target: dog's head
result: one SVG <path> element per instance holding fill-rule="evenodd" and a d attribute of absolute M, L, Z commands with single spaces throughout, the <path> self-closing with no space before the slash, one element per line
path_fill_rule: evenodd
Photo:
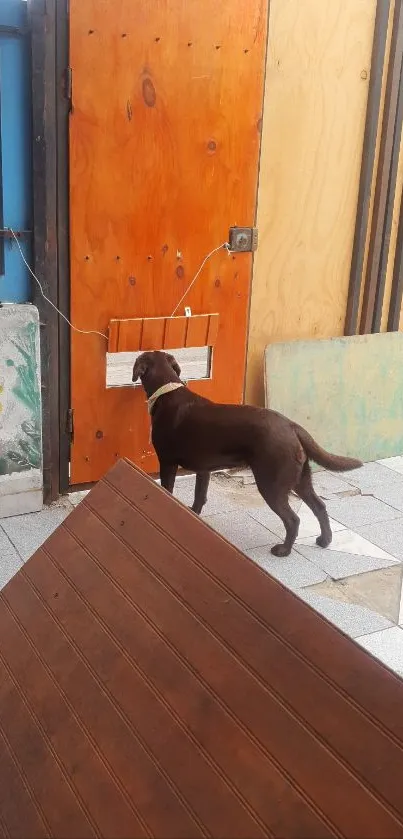
<path fill-rule="evenodd" d="M 143 352 L 136 360 L 133 368 L 132 381 L 136 382 L 139 378 L 148 396 L 152 394 L 156 389 L 169 382 L 173 381 L 175 382 L 180 380 L 181 369 L 175 358 L 171 354 L 160 351 Z"/>

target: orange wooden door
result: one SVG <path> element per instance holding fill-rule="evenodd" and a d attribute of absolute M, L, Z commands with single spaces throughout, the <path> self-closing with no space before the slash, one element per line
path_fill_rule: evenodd
<path fill-rule="evenodd" d="M 253 225 L 255 217 L 263 94 L 268 0 L 70 0 L 70 61 L 73 77 L 73 106 L 70 125 L 71 314 L 75 326 L 107 334 L 110 319 L 170 316 L 206 254 L 227 239 L 229 225 Z M 159 469 L 149 438 L 149 422 L 142 388 L 106 388 L 106 339 L 100 336 L 71 333 L 71 388 L 74 417 L 74 439 L 71 455 L 71 484 L 97 481 L 119 456 L 127 456 L 149 473 Z M 190 306 L 193 314 L 220 313 L 211 378 L 190 383 L 193 390 L 217 401 L 241 402 L 243 394 L 252 257 L 248 254 L 231 255 L 222 250 L 211 257 L 177 314 L 184 315 L 184 305 Z"/>

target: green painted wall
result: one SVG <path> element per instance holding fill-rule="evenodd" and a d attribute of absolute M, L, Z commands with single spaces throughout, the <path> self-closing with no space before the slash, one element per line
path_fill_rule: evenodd
<path fill-rule="evenodd" d="M 265 351 L 265 379 L 266 405 L 294 419 L 309 430 L 321 445 L 333 452 L 357 457 L 367 461 L 403 454 L 403 333 L 384 333 L 372 335 L 347 337 L 313 341 L 300 341 L 269 345 Z"/>

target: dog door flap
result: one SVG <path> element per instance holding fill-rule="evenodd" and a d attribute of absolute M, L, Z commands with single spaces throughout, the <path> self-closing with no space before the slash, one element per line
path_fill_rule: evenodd
<path fill-rule="evenodd" d="M 113 319 L 109 322 L 108 337 L 108 353 L 137 352 L 178 348 L 203 347 L 213 347 L 216 342 L 219 324 L 219 315 L 215 313 L 186 316 L 149 318 Z"/>

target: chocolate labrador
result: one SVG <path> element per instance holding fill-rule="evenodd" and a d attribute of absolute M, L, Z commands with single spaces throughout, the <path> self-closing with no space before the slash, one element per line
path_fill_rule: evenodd
<path fill-rule="evenodd" d="M 321 448 L 305 429 L 275 411 L 256 407 L 214 403 L 190 391 L 180 379 L 181 371 L 176 359 L 168 353 L 154 351 L 141 354 L 134 364 L 132 382 L 140 379 L 147 396 L 152 426 L 152 441 L 159 460 L 161 485 L 172 494 L 178 467 L 196 473 L 195 495 L 192 510 L 199 515 L 206 501 L 211 470 L 247 465 L 251 468 L 259 491 L 266 502 L 282 520 L 286 531 L 285 542 L 272 547 L 271 552 L 280 558 L 289 555 L 298 533 L 299 519 L 289 504 L 289 494 L 292 490 L 307 504 L 319 521 L 321 533 L 317 540 L 318 546 L 327 547 L 331 542 L 332 534 L 324 502 L 316 495 L 312 483 L 309 459 L 325 468 L 341 472 L 362 466 L 361 460 L 333 455 Z"/>

